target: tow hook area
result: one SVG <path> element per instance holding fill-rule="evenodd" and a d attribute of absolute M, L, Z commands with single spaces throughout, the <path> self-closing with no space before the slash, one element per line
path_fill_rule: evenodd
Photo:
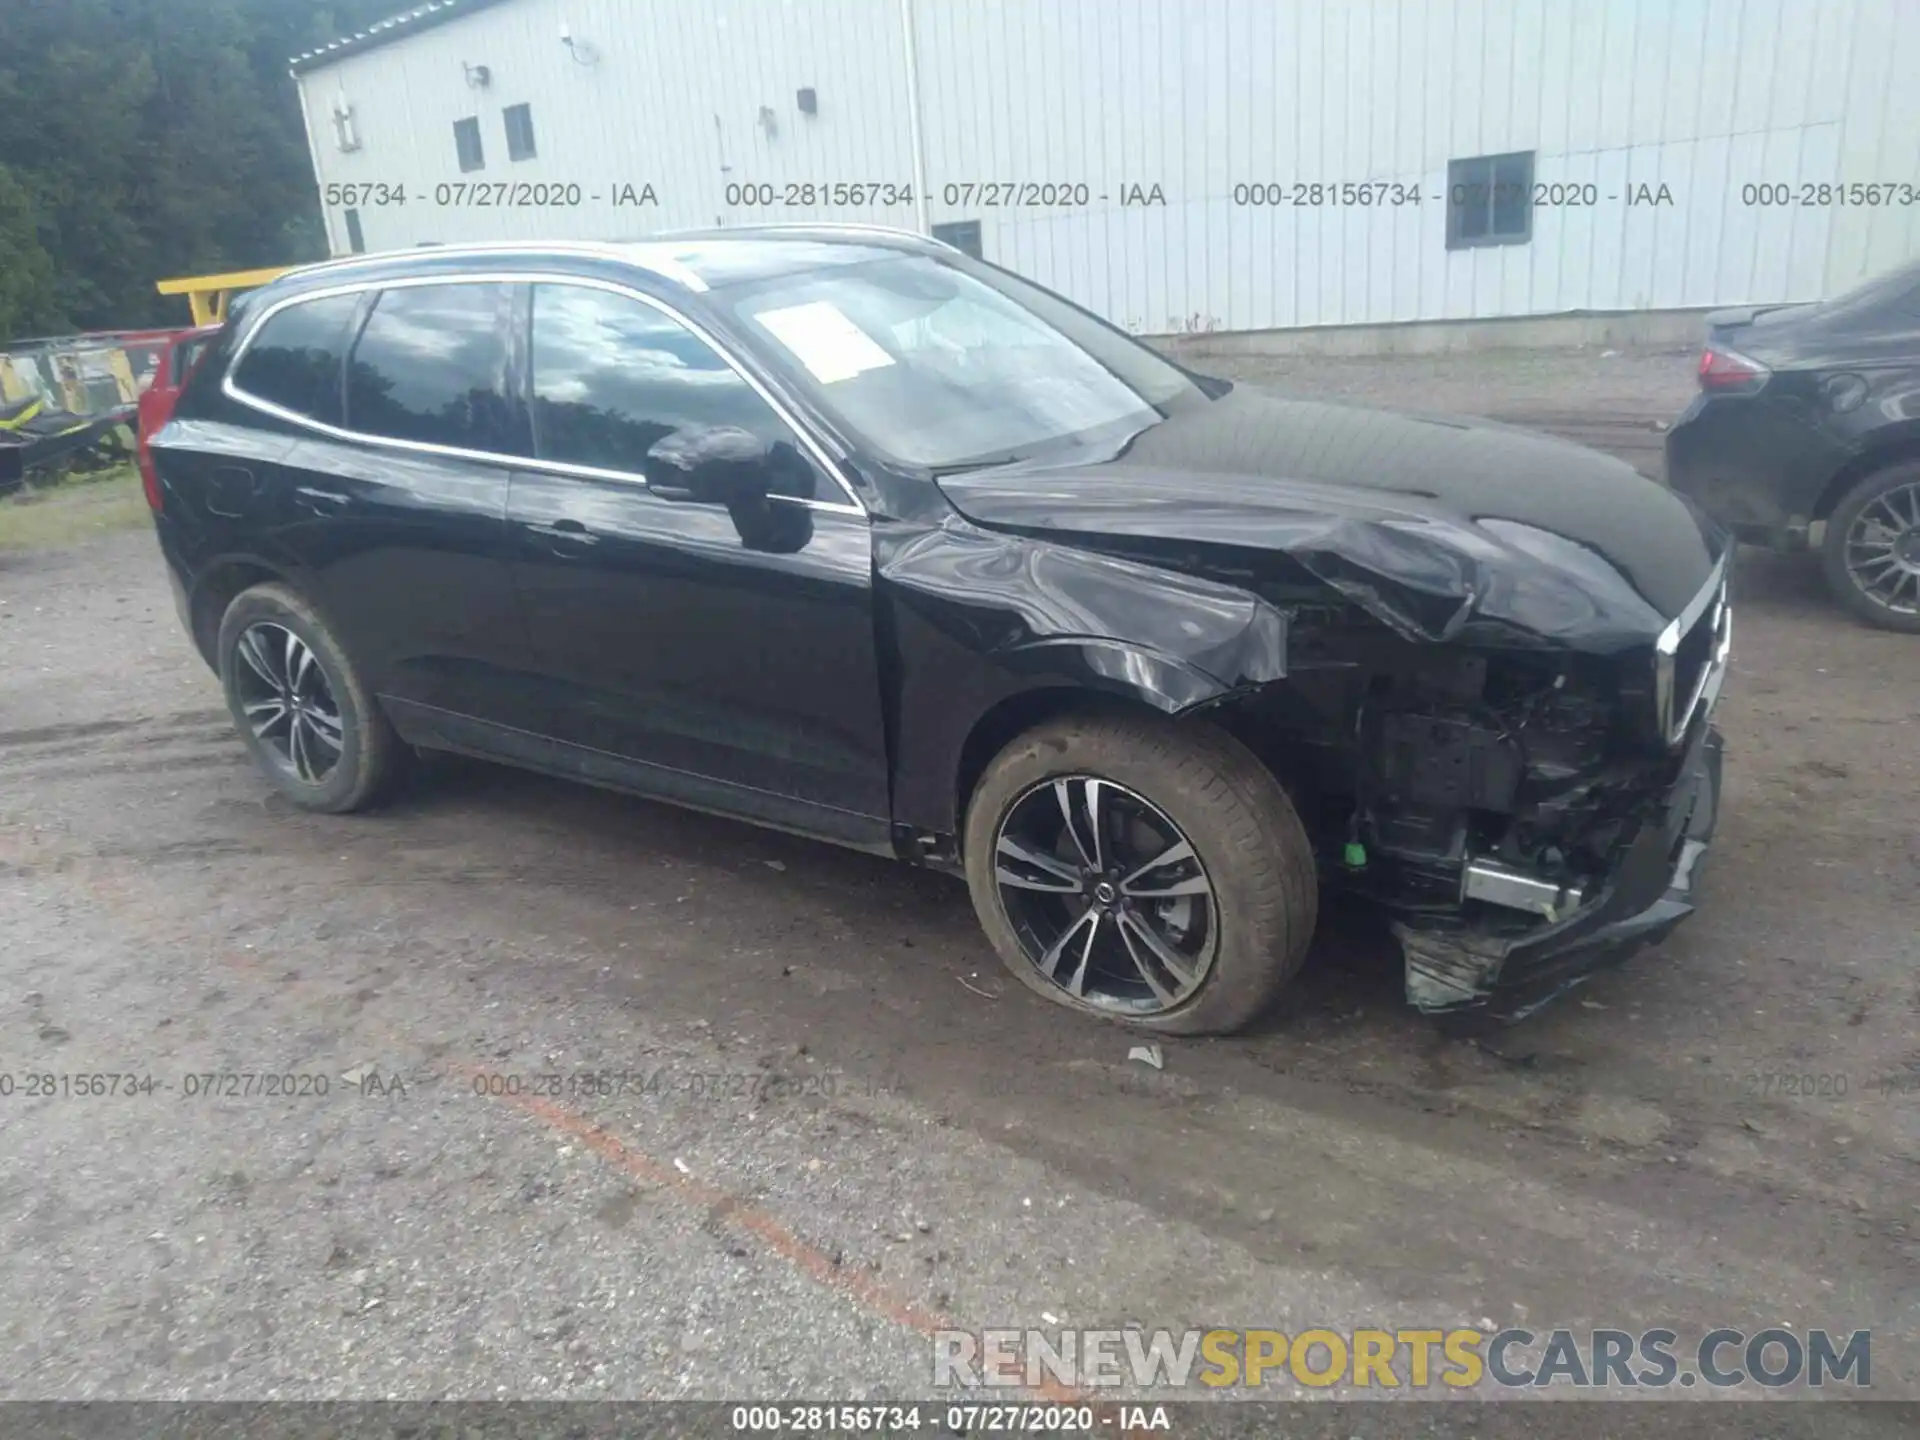
<path fill-rule="evenodd" d="M 1414 928 L 1398 921 L 1390 927 L 1403 948 L 1405 959 L 1405 986 L 1408 1002 L 1425 1013 L 1443 1013 L 1483 1002 L 1490 993 L 1505 962 L 1509 947 L 1506 938 L 1466 929 L 1447 931 Z"/>
<path fill-rule="evenodd" d="M 1482 1003 L 1495 987 L 1517 935 L 1502 928 L 1464 926 L 1454 929 L 1396 923 L 1391 928 L 1403 947 L 1406 965 L 1406 991 L 1409 1002 L 1422 1011 L 1437 1013 Z M 1552 925 L 1577 912 L 1587 896 L 1585 886 L 1563 884 L 1490 859 L 1471 860 L 1462 870 L 1461 897 L 1540 917 Z M 1539 932 L 1531 929 L 1520 933 L 1531 936 Z"/>
<path fill-rule="evenodd" d="M 1663 808 L 1648 817 L 1604 881 L 1573 889 L 1488 859 L 1470 862 L 1461 881 L 1463 897 L 1498 907 L 1472 919 L 1429 915 L 1398 920 L 1390 927 L 1404 950 L 1406 998 L 1429 1015 L 1484 1008 L 1503 1021 L 1523 1018 L 1606 964 L 1664 938 L 1694 907 L 1699 870 L 1716 827 L 1723 748 L 1717 730 L 1703 728 Z"/>
<path fill-rule="evenodd" d="M 1542 916 L 1549 920 L 1556 920 L 1578 908 L 1586 895 L 1584 886 L 1567 886 L 1492 860 L 1476 859 L 1464 866 L 1462 880 L 1462 900 L 1477 900 Z"/>

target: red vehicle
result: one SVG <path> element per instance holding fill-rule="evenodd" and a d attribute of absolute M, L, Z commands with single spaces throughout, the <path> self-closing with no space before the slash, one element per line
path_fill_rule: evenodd
<path fill-rule="evenodd" d="M 173 333 L 159 356 L 151 383 L 140 395 L 138 401 L 136 459 L 148 503 L 157 513 L 162 507 L 161 494 L 150 451 L 150 440 L 171 418 L 176 400 L 187 377 L 221 327 L 217 325 Z"/>

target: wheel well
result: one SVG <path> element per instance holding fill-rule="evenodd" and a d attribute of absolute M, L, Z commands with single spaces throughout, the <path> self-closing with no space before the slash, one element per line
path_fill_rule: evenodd
<path fill-rule="evenodd" d="M 962 825 L 971 796 L 988 765 L 1012 740 L 1036 726 L 1066 714 L 1149 715 L 1165 719 L 1165 713 L 1141 702 L 1106 692 L 1067 687 L 1052 687 L 1020 692 L 997 703 L 976 721 L 962 748 L 956 778 L 955 806 L 956 828 Z"/>
<path fill-rule="evenodd" d="M 1920 460 L 1920 436 L 1909 436 L 1855 458 L 1845 465 L 1830 479 L 1815 505 L 1809 520 L 1826 520 L 1831 516 L 1841 498 L 1864 477 L 1874 472 L 1905 461 Z"/>
<path fill-rule="evenodd" d="M 192 636 L 196 646 L 209 665 L 219 669 L 215 646 L 221 620 L 233 599 L 243 591 L 257 584 L 283 579 L 278 573 L 261 564 L 245 561 L 227 561 L 216 564 L 201 578 L 194 592 L 191 607 Z"/>

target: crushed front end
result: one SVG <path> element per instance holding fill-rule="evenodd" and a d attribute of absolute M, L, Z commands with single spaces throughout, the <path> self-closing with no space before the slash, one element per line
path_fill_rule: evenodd
<path fill-rule="evenodd" d="M 1229 706 L 1228 723 L 1282 774 L 1316 834 L 1324 879 L 1383 905 L 1405 954 L 1407 999 L 1429 1014 L 1478 1009 L 1517 1019 L 1606 963 L 1662 938 L 1691 911 L 1699 867 L 1717 819 L 1722 747 L 1711 717 L 1728 661 L 1731 627 L 1724 558 L 1691 604 L 1652 644 L 1599 655 L 1553 648 L 1440 646 L 1408 642 L 1339 610 L 1294 612 L 1287 682 Z"/>

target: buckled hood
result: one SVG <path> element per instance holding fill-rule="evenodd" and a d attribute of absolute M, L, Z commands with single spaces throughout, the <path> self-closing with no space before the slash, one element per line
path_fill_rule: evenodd
<path fill-rule="evenodd" d="M 1698 593 L 1729 542 L 1685 500 L 1612 457 L 1564 441 L 1490 422 L 1291 400 L 1240 387 L 1216 401 L 1171 415 L 1103 456 L 1005 466 L 942 478 L 941 489 L 964 516 L 988 528 L 1110 542 L 1134 558 L 1178 566 L 1195 545 L 1282 555 L 1412 639 L 1449 640 L 1477 634 L 1491 642 L 1549 644 L 1606 653 L 1650 642 Z"/>

